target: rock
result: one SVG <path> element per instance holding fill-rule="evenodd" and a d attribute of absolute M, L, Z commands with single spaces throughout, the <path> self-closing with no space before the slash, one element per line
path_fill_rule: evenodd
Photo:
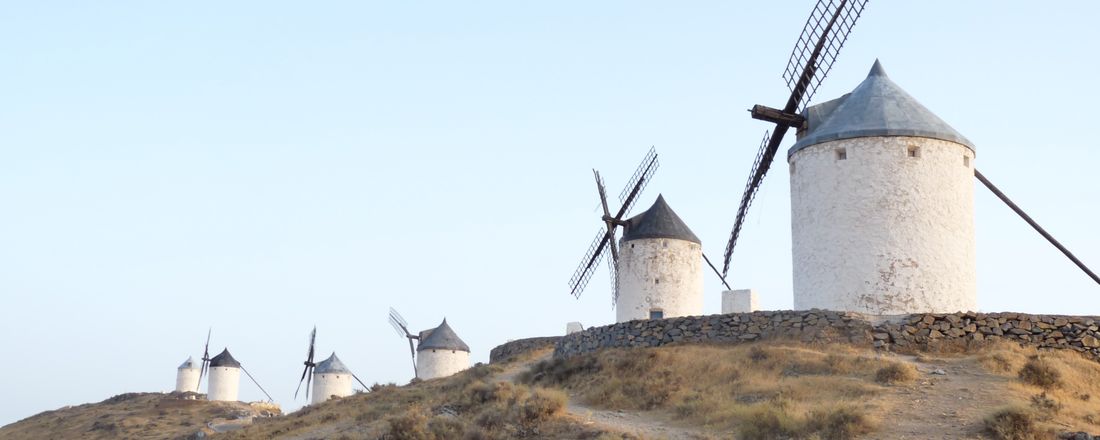
<path fill-rule="evenodd" d="M 888 340 L 890 336 L 888 333 L 873 333 L 872 336 L 874 340 Z"/>
<path fill-rule="evenodd" d="M 928 337 L 931 339 L 936 339 L 944 337 L 944 334 L 937 330 L 933 330 L 929 332 Z"/>
<path fill-rule="evenodd" d="M 941 369 L 935 369 L 930 371 L 930 374 L 937 375 L 946 375 L 947 373 L 945 370 Z"/>
<path fill-rule="evenodd" d="M 1081 343 L 1086 347 L 1094 348 L 1095 347 L 1100 347 L 1100 339 L 1097 338 L 1090 335 L 1087 335 L 1081 338 Z"/>

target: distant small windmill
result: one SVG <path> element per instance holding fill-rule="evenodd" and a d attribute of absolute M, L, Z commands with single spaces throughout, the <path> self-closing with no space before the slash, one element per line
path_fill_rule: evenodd
<path fill-rule="evenodd" d="M 414 377 L 417 377 L 416 354 L 415 347 L 413 341 L 415 340 L 419 341 L 419 335 L 412 334 L 408 329 L 408 325 L 406 321 L 396 310 L 391 307 L 389 310 L 389 321 L 391 325 L 400 337 L 407 339 L 410 349 L 410 353 L 414 370 Z"/>
<path fill-rule="evenodd" d="M 370 389 L 363 382 L 348 369 L 343 364 L 334 353 L 327 359 L 319 364 L 314 363 L 315 347 L 317 329 L 315 325 L 309 336 L 309 346 L 306 359 L 303 363 L 305 367 L 295 393 L 295 400 L 301 388 L 302 382 L 306 381 L 306 399 L 309 399 L 311 385 L 317 389 L 314 393 L 314 399 L 312 403 L 318 403 L 327 399 L 332 395 L 345 396 L 351 394 L 351 381 L 344 379 L 352 378 L 366 389 Z M 324 377 L 313 378 L 318 375 Z"/>
<path fill-rule="evenodd" d="M 630 218 L 626 218 L 659 166 L 657 152 L 651 148 L 619 196 L 621 206 L 613 216 L 608 203 L 604 183 L 598 171 L 593 170 L 603 214 L 601 220 L 603 224 L 568 283 L 571 294 L 577 297 L 582 293 L 609 248 L 611 256 L 608 265 L 611 274 L 613 306 L 616 310 L 616 319 L 620 322 L 636 319 L 650 319 L 701 314 L 703 297 L 702 262 L 709 262 L 701 248 L 701 242 L 660 195 L 649 209 Z M 616 233 L 619 227 L 623 228 L 621 246 Z"/>

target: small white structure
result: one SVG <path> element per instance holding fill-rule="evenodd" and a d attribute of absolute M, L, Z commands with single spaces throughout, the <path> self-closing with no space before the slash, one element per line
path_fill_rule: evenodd
<path fill-rule="evenodd" d="M 623 235 L 620 241 L 615 300 L 617 322 L 644 319 L 657 319 L 684 316 L 701 315 L 703 311 L 703 266 L 701 242 L 664 200 L 660 194 L 653 205 L 647 210 L 625 221 Z"/>
<path fill-rule="evenodd" d="M 323 402 L 333 397 L 344 397 L 352 394 L 352 383 L 353 377 L 351 371 L 339 360 L 334 351 L 327 359 L 317 364 L 313 371 L 312 398 L 310 403 L 315 404 Z"/>
<path fill-rule="evenodd" d="M 212 401 L 238 401 L 240 378 L 240 363 L 234 359 L 226 348 L 222 352 L 210 360 L 209 367 L 209 374 L 207 400 Z"/>
<path fill-rule="evenodd" d="M 417 378 L 424 380 L 449 376 L 469 367 L 469 360 L 470 350 L 467 344 L 461 340 L 444 319 L 438 327 L 420 332 L 417 353 L 416 372 Z"/>
<path fill-rule="evenodd" d="M 882 315 L 976 310 L 974 210 L 974 147 L 969 141 L 890 80 L 877 60 L 866 79 L 849 94 L 806 109 L 806 124 L 788 155 L 790 171 L 794 308 L 801 310 L 817 308 Z"/>
<path fill-rule="evenodd" d="M 567 336 L 569 334 L 580 332 L 584 330 L 583 325 L 579 322 L 567 322 L 566 332 Z"/>
<path fill-rule="evenodd" d="M 197 365 L 191 356 L 185 362 L 178 367 L 175 388 L 175 392 L 198 392 L 200 374 L 201 372 L 201 365 Z"/>
<path fill-rule="evenodd" d="M 721 314 L 740 313 L 750 313 L 759 310 L 758 299 L 757 293 L 752 289 L 745 289 L 741 290 L 727 290 L 722 292 Z"/>

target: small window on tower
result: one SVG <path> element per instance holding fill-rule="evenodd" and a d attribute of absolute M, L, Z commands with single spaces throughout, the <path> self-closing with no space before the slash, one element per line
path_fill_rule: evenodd
<path fill-rule="evenodd" d="M 916 158 L 920 157 L 920 151 L 919 147 L 915 146 L 909 146 L 907 149 L 907 153 L 908 157 L 912 158 Z"/>
<path fill-rule="evenodd" d="M 659 278 L 655 278 L 655 284 L 659 284 Z"/>
<path fill-rule="evenodd" d="M 649 319 L 663 319 L 663 310 L 659 309 L 650 309 Z"/>
<path fill-rule="evenodd" d="M 835 150 L 836 160 L 846 160 L 847 158 L 846 149 L 844 148 L 838 148 Z"/>
<path fill-rule="evenodd" d="M 965 167 L 969 167 L 970 163 L 970 159 L 969 156 L 964 155 L 963 158 L 963 163 Z"/>

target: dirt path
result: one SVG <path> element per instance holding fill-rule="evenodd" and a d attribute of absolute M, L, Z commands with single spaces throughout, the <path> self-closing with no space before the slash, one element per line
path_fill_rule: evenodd
<path fill-rule="evenodd" d="M 1009 399 L 1003 394 L 1007 388 L 1008 379 L 987 372 L 972 360 L 956 358 L 917 358 L 910 356 L 897 356 L 897 360 L 910 363 L 919 370 L 919 377 L 912 385 L 895 387 L 877 399 L 888 409 L 883 413 L 882 428 L 868 438 L 897 439 L 983 439 L 983 421 L 993 408 L 1004 404 Z"/>
<path fill-rule="evenodd" d="M 631 434 L 647 440 L 702 440 L 714 438 L 701 431 L 672 425 L 659 414 L 651 412 L 638 412 L 593 408 L 580 403 L 576 395 L 570 394 L 566 409 L 567 413 L 584 425 L 593 426 L 613 431 Z M 518 375 L 529 369 L 533 365 L 543 360 L 549 359 L 553 352 L 548 352 L 522 362 L 515 362 L 503 371 L 493 376 L 492 381 L 497 382 L 515 382 Z"/>

